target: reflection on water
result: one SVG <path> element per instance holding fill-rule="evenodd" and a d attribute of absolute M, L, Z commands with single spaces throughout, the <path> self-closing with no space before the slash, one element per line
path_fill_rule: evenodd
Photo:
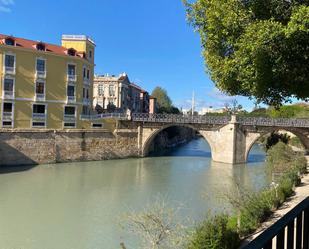
<path fill-rule="evenodd" d="M 198 139 L 170 152 L 170 156 L 141 159 L 134 159 L 38 166 L 24 171 L 0 174 L 0 248 L 63 249 L 88 249 L 99 248 L 110 249 L 119 248 L 119 242 L 125 240 L 134 249 L 134 242 L 124 236 L 119 226 L 119 221 L 122 214 L 130 210 L 140 210 L 159 195 L 166 196 L 170 199 L 184 204 L 185 208 L 184 212 L 185 216 L 198 220 L 205 216 L 208 210 L 220 211 L 228 206 L 218 200 L 219 192 L 232 186 L 233 181 L 237 181 L 242 185 L 257 189 L 266 185 L 268 180 L 264 171 L 264 154 L 258 147 L 254 147 L 250 159 L 251 163 L 244 165 L 235 166 L 211 162 L 209 145 L 202 139 Z"/>

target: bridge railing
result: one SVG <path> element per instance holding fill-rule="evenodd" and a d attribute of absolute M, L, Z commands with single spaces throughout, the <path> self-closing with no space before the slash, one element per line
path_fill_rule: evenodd
<path fill-rule="evenodd" d="M 81 115 L 81 119 L 84 120 L 91 120 L 108 119 L 113 119 L 124 120 L 128 120 L 128 116 L 124 113 L 102 113 L 104 114 L 90 115 Z"/>
<path fill-rule="evenodd" d="M 285 127 L 291 127 L 308 128 L 309 126 L 309 119 L 297 119 L 279 118 L 275 119 L 271 118 L 259 117 L 245 117 L 237 116 L 237 122 L 238 122 L 244 125 L 248 125 L 265 126 Z"/>
<path fill-rule="evenodd" d="M 217 117 L 213 116 L 191 116 L 187 115 L 171 114 L 157 114 L 137 113 L 133 113 L 132 115 L 132 119 L 133 121 L 142 122 L 146 122 L 167 123 L 180 123 L 187 124 L 185 123 L 206 124 L 228 124 L 230 120 L 230 117 L 228 116 Z"/>
<path fill-rule="evenodd" d="M 286 248 L 291 249 L 309 249 L 309 197 L 308 197 L 300 203 L 275 223 L 263 232 L 253 240 L 249 243 L 240 249 L 280 249 Z"/>

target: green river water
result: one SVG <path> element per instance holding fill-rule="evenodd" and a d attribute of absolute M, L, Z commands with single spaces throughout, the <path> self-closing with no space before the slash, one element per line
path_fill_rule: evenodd
<path fill-rule="evenodd" d="M 238 181 L 241 185 L 257 189 L 268 185 L 270 179 L 266 176 L 264 162 L 265 156 L 263 151 L 257 145 L 252 148 L 247 165 L 230 165 L 211 162 L 210 156 L 210 148 L 204 139 L 200 138 L 171 151 L 163 157 L 155 157 L 140 159 L 134 159 L 73 163 L 53 165 L 42 165 L 38 167 L 1 169 L 0 174 L 0 249 L 120 249 L 119 242 L 125 241 L 128 249 L 137 249 L 136 241 L 121 229 L 120 225 L 123 214 L 131 210 L 139 211 L 160 196 L 170 200 L 170 206 L 182 204 L 182 215 L 196 221 L 201 220 L 209 211 L 216 212 L 228 207 L 228 205 L 219 200 L 220 192 L 230 188 L 233 181 Z"/>

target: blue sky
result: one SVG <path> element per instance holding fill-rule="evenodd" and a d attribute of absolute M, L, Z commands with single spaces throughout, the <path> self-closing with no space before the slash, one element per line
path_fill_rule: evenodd
<path fill-rule="evenodd" d="M 158 0 L 154 1 L 136 0 L 91 0 L 85 1 L 75 0 L 53 1 L 31 0 L 0 0 L 0 10 L 1 28 L 0 33 L 36 40 L 60 44 L 61 34 L 83 34 L 88 35 L 96 41 L 96 74 L 118 74 L 124 72 L 128 73 L 130 79 L 151 92 L 155 86 L 161 86 L 165 88 L 176 106 L 186 109 L 190 107 L 192 92 L 195 91 L 197 107 L 208 106 L 220 107 L 235 98 L 226 96 L 219 92 L 206 74 L 202 56 L 199 37 L 186 22 L 185 11 L 181 0 Z M 243 97 L 236 98 L 246 109 L 251 109 L 254 103 Z"/>

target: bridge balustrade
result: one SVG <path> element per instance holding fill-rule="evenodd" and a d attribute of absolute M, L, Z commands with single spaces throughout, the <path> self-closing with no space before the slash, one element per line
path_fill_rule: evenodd
<path fill-rule="evenodd" d="M 228 124 L 230 120 L 230 117 L 226 116 L 222 117 L 202 116 L 193 116 L 174 114 L 155 114 L 137 113 L 133 113 L 132 115 L 132 119 L 133 121 L 146 122 L 169 123 L 184 123 L 190 124 L 188 123 L 203 124 L 222 124 L 220 125 Z"/>
<path fill-rule="evenodd" d="M 282 249 L 286 248 L 291 249 L 309 249 L 309 197 L 308 197 L 300 203 L 275 223 L 263 232 L 248 244 L 242 247 L 241 249 Z"/>
<path fill-rule="evenodd" d="M 309 119 L 296 119 L 280 118 L 276 119 L 261 117 L 237 117 L 237 122 L 238 122 L 244 125 L 266 126 L 281 127 L 294 127 L 305 128 L 309 127 Z"/>

